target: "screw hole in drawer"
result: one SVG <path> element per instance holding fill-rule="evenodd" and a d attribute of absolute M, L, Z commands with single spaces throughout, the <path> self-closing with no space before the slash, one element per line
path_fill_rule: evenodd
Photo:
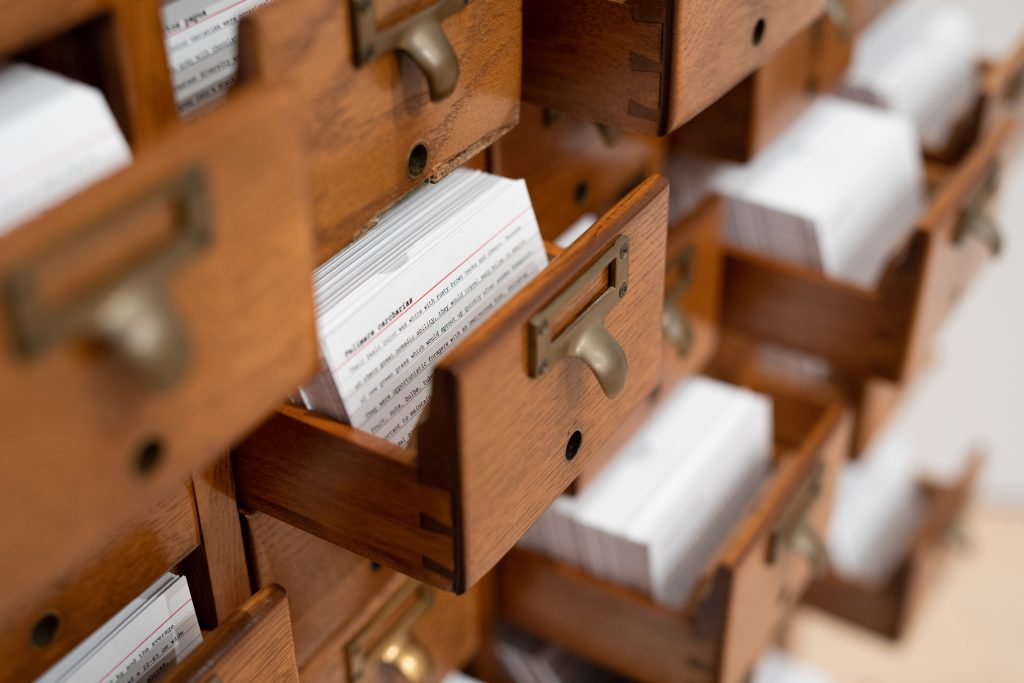
<path fill-rule="evenodd" d="M 31 636 L 31 641 L 34 646 L 41 648 L 49 646 L 55 639 L 60 627 L 60 616 L 55 612 L 49 612 L 36 622 L 32 629 Z"/>
<path fill-rule="evenodd" d="M 763 39 L 766 28 L 766 23 L 763 18 L 758 20 L 755 26 L 752 39 L 755 46 L 760 45 Z"/>
<path fill-rule="evenodd" d="M 136 467 L 139 474 L 146 475 L 152 472 L 162 459 L 164 450 L 162 442 L 157 438 L 152 438 L 145 441 L 137 453 L 136 460 Z"/>
<path fill-rule="evenodd" d="M 574 199 L 576 204 L 579 205 L 583 204 L 587 199 L 589 195 L 589 186 L 586 181 L 582 181 L 576 185 L 574 193 Z"/>
<path fill-rule="evenodd" d="M 583 436 L 581 431 L 577 430 L 570 436 L 566 446 L 565 455 L 567 461 L 572 461 L 577 455 L 582 444 L 582 440 Z"/>
<path fill-rule="evenodd" d="M 428 150 L 425 144 L 421 143 L 417 143 L 410 152 L 408 159 L 408 174 L 410 178 L 416 178 L 423 174 L 426 168 L 428 160 Z"/>

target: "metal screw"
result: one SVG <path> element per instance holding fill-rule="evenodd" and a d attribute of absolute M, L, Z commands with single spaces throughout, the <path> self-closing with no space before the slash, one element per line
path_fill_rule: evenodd
<path fill-rule="evenodd" d="M 546 361 L 542 361 L 538 369 L 538 374 L 543 376 L 547 372 L 549 367 L 548 365 L 548 361 L 544 360 Z"/>
<path fill-rule="evenodd" d="M 355 0 L 355 5 L 358 12 L 364 12 L 370 9 L 373 0 Z"/>
<path fill-rule="evenodd" d="M 628 290 L 628 283 L 625 282 L 620 286 L 619 291 L 619 295 L 620 299 L 625 297 L 626 294 Z"/>
<path fill-rule="evenodd" d="M 538 331 L 542 334 L 546 334 L 549 328 L 549 324 L 548 320 L 542 320 L 538 326 Z"/>
<path fill-rule="evenodd" d="M 362 58 L 364 62 L 368 62 L 372 60 L 374 56 L 375 52 L 373 47 L 369 45 L 363 52 Z"/>
<path fill-rule="evenodd" d="M 626 243 L 621 246 L 619 254 L 620 259 L 624 259 L 628 253 L 629 249 L 628 243 Z"/>

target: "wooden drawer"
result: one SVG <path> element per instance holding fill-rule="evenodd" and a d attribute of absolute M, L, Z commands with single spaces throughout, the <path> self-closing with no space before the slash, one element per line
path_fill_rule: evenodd
<path fill-rule="evenodd" d="M 176 666 L 162 681 L 169 683 L 209 683 L 214 680 L 223 683 L 250 683 L 254 681 L 265 681 L 277 683 L 298 682 L 299 678 L 292 643 L 287 599 L 283 590 L 276 586 L 267 586 L 249 600 L 229 619 L 212 633 L 205 634 L 203 642 L 187 659 Z"/>
<path fill-rule="evenodd" d="M 245 19 L 240 36 L 240 78 L 290 82 L 299 105 L 315 214 L 317 263 L 323 262 L 372 225 L 377 215 L 423 180 L 441 178 L 517 123 L 520 97 L 521 9 L 520 0 L 434 0 L 391 0 L 348 3 L 337 0 L 277 0 Z M 387 47 L 387 37 L 401 40 L 398 47 Z M 435 66 L 418 68 L 417 61 L 430 64 Z"/>
<path fill-rule="evenodd" d="M 361 613 L 337 632 L 300 671 L 303 683 L 337 683 L 413 681 L 427 683 L 439 681 L 450 671 L 466 665 L 482 644 L 483 596 L 479 587 L 462 596 L 440 593 L 423 584 L 393 575 L 386 590 L 379 592 Z"/>
<path fill-rule="evenodd" d="M 845 453 L 848 425 L 841 402 L 819 402 L 763 378 L 751 388 L 769 392 L 775 400 L 776 439 L 779 453 L 775 470 L 764 486 L 759 500 L 722 548 L 686 608 L 678 612 L 658 606 L 643 594 L 590 577 L 581 571 L 524 550 L 514 550 L 499 567 L 499 610 L 506 620 L 634 680 L 662 683 L 670 681 L 742 681 L 788 619 L 812 576 L 812 562 L 798 552 L 792 540 L 799 534 L 822 535 L 826 529 L 836 475 Z"/>
<path fill-rule="evenodd" d="M 5 583 L 31 594 L 43 586 L 38 566 L 68 566 L 110 538 L 110 533 L 171 487 L 180 485 L 254 425 L 315 369 L 317 357 L 310 286 L 311 248 L 303 183 L 298 181 L 299 152 L 281 93 L 250 96 L 163 142 L 127 169 L 0 239 L 0 279 L 7 294 L 0 305 L 0 381 L 6 394 L 0 419 L 6 473 L 0 485 L 0 519 L 28 521 L 0 525 L 0 546 L 16 550 L 22 561 L 9 565 Z"/>
<path fill-rule="evenodd" d="M 6 0 L 0 4 L 0 58 L 29 61 L 99 87 L 104 91 L 113 112 L 133 147 L 138 148 L 149 144 L 177 121 L 169 74 L 164 53 L 163 33 L 159 15 L 159 0 Z"/>
<path fill-rule="evenodd" d="M 523 95 L 527 101 L 631 132 L 664 135 L 685 123 L 758 68 L 778 50 L 822 13 L 824 0 L 659 0 L 624 2 L 620 0 L 524 0 Z"/>
<path fill-rule="evenodd" d="M 972 460 L 965 474 L 953 485 L 940 485 L 928 482 L 921 484 L 929 499 L 927 515 L 911 546 L 907 556 L 889 582 L 881 587 L 869 587 L 849 582 L 830 572 L 812 585 L 805 596 L 806 602 L 878 634 L 894 639 L 902 637 L 925 601 L 936 575 L 947 558 L 950 538 L 955 533 L 981 466 L 981 458 L 976 456 Z"/>
<path fill-rule="evenodd" d="M 262 513 L 244 512 L 244 526 L 252 580 L 256 586 L 280 585 L 288 592 L 297 662 L 301 669 L 319 648 L 339 629 L 355 620 L 394 580 L 395 573 L 363 557 L 346 551 L 327 541 Z"/>
<path fill-rule="evenodd" d="M 442 359 L 435 370 L 429 415 L 417 430 L 417 449 L 405 449 L 309 411 L 287 405 L 236 450 L 234 461 L 240 503 L 250 510 L 261 511 L 434 586 L 461 593 L 486 574 L 577 475 L 612 432 L 619 417 L 627 415 L 658 385 L 661 349 L 649 342 L 660 335 L 667 214 L 667 182 L 653 177 L 642 184 L 557 257 L 532 282 Z M 574 358 L 550 359 L 547 371 L 531 378 L 531 356 L 530 321 L 543 312 L 551 317 L 551 328 L 559 334 L 574 320 L 595 322 L 593 302 L 602 296 L 616 304 L 605 316 L 602 348 L 613 354 L 612 340 L 623 350 L 627 368 L 624 385 L 614 386 L 620 374 L 602 373 L 606 391 L 586 362 Z"/>
<path fill-rule="evenodd" d="M 110 539 L 82 561 L 74 565 L 42 565 L 31 567 L 41 586 L 28 588 L 9 583 L 4 586 L 0 620 L 0 653 L 5 663 L 0 681 L 32 681 L 58 661 L 127 604 L 199 546 L 201 539 L 195 504 L 189 487 L 181 486 L 149 507 L 144 513 L 110 535 Z M 65 529 L 65 533 L 46 538 L 48 542 L 59 545 L 64 536 L 74 532 Z M 4 527 L 19 523 L 21 517 L 7 517 Z"/>
<path fill-rule="evenodd" d="M 577 219 L 587 213 L 602 214 L 646 178 L 661 171 L 665 162 L 665 140 L 632 134 L 575 119 L 551 110 L 545 110 L 534 105 L 523 104 L 519 125 L 489 149 L 489 171 L 511 178 L 524 178 L 527 184 L 542 233 L 546 239 L 554 240 Z"/>
<path fill-rule="evenodd" d="M 723 298 L 723 325 L 755 340 L 787 346 L 825 359 L 838 374 L 859 378 L 871 376 L 898 382 L 910 377 L 919 365 L 937 328 L 977 272 L 999 247 L 985 230 L 991 225 L 984 216 L 989 198 L 996 188 L 999 156 L 1014 125 L 1006 120 L 976 144 L 959 165 L 943 170 L 931 201 L 903 252 L 893 259 L 876 290 L 868 290 L 831 280 L 816 272 L 735 249 L 727 249 Z"/>

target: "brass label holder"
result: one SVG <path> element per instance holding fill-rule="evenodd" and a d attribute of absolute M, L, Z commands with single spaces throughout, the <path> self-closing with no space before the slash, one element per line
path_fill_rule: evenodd
<path fill-rule="evenodd" d="M 1002 231 L 989 212 L 989 203 L 998 189 L 1001 175 L 1001 170 L 998 164 L 994 164 L 976 192 L 966 204 L 961 213 L 956 227 L 955 238 L 958 244 L 962 244 L 967 238 L 973 238 L 977 240 L 995 257 L 1001 253 L 1004 241 Z"/>
<path fill-rule="evenodd" d="M 353 638 L 345 647 L 350 682 L 355 683 L 363 678 L 370 666 L 378 663 L 394 667 L 411 683 L 418 683 L 429 677 L 433 667 L 429 653 L 417 640 L 411 630 L 414 625 L 431 607 L 434 601 L 434 592 L 429 586 L 410 580 L 405 583 L 387 603 Z M 399 617 L 395 615 L 411 600 L 415 601 Z M 391 621 L 395 621 L 394 625 L 381 635 L 380 631 Z"/>
<path fill-rule="evenodd" d="M 353 17 L 353 27 L 356 65 L 362 67 L 391 52 L 403 52 L 409 56 L 427 79 L 432 102 L 442 100 L 451 95 L 456 86 L 459 72 L 458 59 L 441 25 L 444 20 L 469 4 L 471 0 L 438 0 L 430 6 L 388 28 L 379 27 L 374 13 L 372 0 L 350 0 Z"/>
<path fill-rule="evenodd" d="M 664 337 L 669 341 L 679 357 L 684 358 L 689 354 L 694 340 L 694 334 L 693 327 L 689 319 L 679 308 L 678 303 L 680 299 L 692 285 L 694 264 L 696 256 L 696 246 L 690 243 L 680 254 L 670 261 L 667 271 L 678 273 L 678 278 L 666 293 L 664 302 L 662 324 Z"/>
<path fill-rule="evenodd" d="M 165 282 L 174 271 L 211 243 L 213 230 L 204 175 L 199 168 L 190 168 L 177 177 L 146 192 L 89 224 L 86 228 L 30 260 L 9 275 L 6 286 L 12 313 L 14 333 L 21 353 L 28 358 L 38 357 L 56 345 L 74 338 L 96 339 L 118 357 L 150 388 L 165 389 L 172 387 L 182 378 L 188 365 L 190 352 L 187 332 L 172 307 L 165 290 Z M 130 217 L 148 206 L 162 202 L 172 203 L 177 212 L 177 233 L 171 242 L 148 254 L 68 304 L 50 307 L 40 300 L 39 286 L 42 272 L 86 249 L 98 239 L 127 226 Z"/>
<path fill-rule="evenodd" d="M 824 464 L 819 464 L 816 470 L 808 481 L 795 496 L 792 502 L 777 521 L 769 539 L 767 560 L 770 565 L 778 561 L 784 547 L 789 547 L 807 558 L 810 563 L 815 576 L 822 576 L 828 567 L 827 547 L 818 533 L 810 524 L 808 517 L 821 492 L 824 473 Z"/>
<path fill-rule="evenodd" d="M 629 238 L 621 234 L 611 247 L 607 250 L 550 303 L 529 321 L 529 371 L 531 377 L 542 377 L 559 361 L 566 358 L 577 358 L 585 362 L 594 374 L 607 397 L 612 399 L 621 392 L 626 382 L 628 368 L 625 354 L 621 346 L 604 326 L 608 314 L 628 294 L 629 258 Z M 556 337 L 552 337 L 551 322 L 559 311 L 604 273 L 609 273 L 607 288 Z"/>

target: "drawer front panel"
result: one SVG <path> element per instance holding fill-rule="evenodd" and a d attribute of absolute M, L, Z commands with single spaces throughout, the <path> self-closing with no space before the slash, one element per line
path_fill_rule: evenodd
<path fill-rule="evenodd" d="M 163 491 L 182 482 L 260 420 L 315 368 L 317 359 L 310 286 L 311 246 L 304 184 L 299 179 L 299 150 L 281 93 L 248 96 L 168 139 L 125 171 L 4 237 L 0 251 L 0 279 L 9 293 L 0 309 L 0 379 L 6 396 L 0 416 L 8 473 L 0 487 L 0 510 L 6 520 L 29 519 L 31 524 L 6 524 L 0 532 L 3 547 L 20 549 L 25 561 L 11 566 L 13 584 L 29 586 L 40 579 L 34 567 L 81 556 Z M 68 513 L 76 518 L 76 534 L 63 534 Z"/>
<path fill-rule="evenodd" d="M 116 530 L 104 544 L 82 562 L 58 567 L 37 566 L 33 568 L 44 583 L 42 589 L 24 590 L 13 584 L 5 584 L 0 623 L 0 653 L 5 663 L 1 681 L 33 680 L 59 660 L 197 547 L 201 540 L 193 497 L 188 487 L 181 487 L 157 502 L 130 523 Z M 52 639 L 43 637 L 50 630 L 54 631 Z M 9 518 L 7 523 L 16 523 L 15 519 Z"/>

